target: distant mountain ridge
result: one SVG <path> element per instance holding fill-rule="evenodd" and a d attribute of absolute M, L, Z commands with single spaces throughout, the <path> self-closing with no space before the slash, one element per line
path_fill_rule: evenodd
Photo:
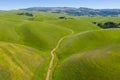
<path fill-rule="evenodd" d="M 0 10 L 0 12 L 4 12 L 4 10 Z"/>
<path fill-rule="evenodd" d="M 21 10 L 36 11 L 50 12 L 53 13 L 61 13 L 75 16 L 119 16 L 120 14 L 120 9 L 94 9 L 82 7 L 78 8 L 70 7 L 31 7 L 33 8 L 19 9 Z"/>

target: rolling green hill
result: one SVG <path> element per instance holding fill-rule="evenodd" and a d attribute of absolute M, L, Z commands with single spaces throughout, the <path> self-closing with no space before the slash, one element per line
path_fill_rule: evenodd
<path fill-rule="evenodd" d="M 119 51 L 120 47 L 119 46 L 120 42 L 120 38 L 118 34 L 120 33 L 120 30 L 118 29 L 110 29 L 106 30 L 90 31 L 86 32 L 77 34 L 64 40 L 62 44 L 61 44 L 59 48 L 56 52 L 57 56 L 59 60 L 58 67 L 57 65 L 56 70 L 54 76 L 55 80 L 92 80 L 107 80 L 119 80 L 120 78 L 118 75 L 120 73 L 116 71 L 120 70 L 119 69 Z M 115 68 L 115 72 L 114 70 Z"/>
<path fill-rule="evenodd" d="M 0 42 L 0 65 L 1 63 L 0 68 L 0 80 L 27 80 L 25 79 L 29 80 L 34 76 L 40 75 L 38 74 L 35 75 L 36 71 L 36 69 L 41 69 L 41 68 L 44 70 L 39 70 L 41 74 L 40 76 L 46 76 L 43 73 L 45 72 L 45 68 L 42 68 L 42 65 L 46 65 L 44 63 L 47 61 L 44 61 L 48 59 L 45 59 L 45 55 L 44 52 L 39 51 L 35 49 L 33 49 L 29 47 L 23 45 L 15 44 L 4 42 Z"/>
<path fill-rule="evenodd" d="M 60 79 L 65 80 L 119 80 L 120 78 L 119 73 L 120 75 L 119 69 L 120 71 L 120 45 L 113 45 L 109 46 L 106 46 L 101 48 L 93 49 L 93 50 L 82 53 L 75 54 L 64 60 L 59 69 L 59 71 L 58 75 L 55 76 L 58 77 L 54 80 L 62 80 Z"/>
<path fill-rule="evenodd" d="M 16 10 L 12 11 L 0 12 L 0 67 L 0 80 L 45 80 L 48 73 L 47 73 L 50 69 L 50 75 L 49 80 L 101 80 L 119 80 L 119 78 L 117 70 L 119 70 L 119 65 L 117 61 L 119 60 L 119 47 L 120 39 L 119 35 L 120 31 L 119 29 L 108 29 L 104 30 L 100 28 L 96 25 L 92 23 L 93 21 L 100 22 L 104 22 L 109 20 L 110 19 L 119 23 L 119 19 L 115 17 L 92 17 L 94 18 L 84 16 L 82 17 L 78 17 L 70 16 L 63 14 L 55 14 L 44 12 L 31 11 L 19 10 Z M 65 19 L 61 19 L 59 18 L 63 16 L 67 17 Z M 52 64 L 52 69 L 50 66 L 49 68 L 51 62 Z M 32 16 L 27 15 L 32 13 Z M 113 64 L 112 66 L 110 63 L 111 61 Z M 116 67 L 115 71 L 112 70 Z M 105 54 L 110 54 L 105 56 L 104 57 Z M 93 79 L 93 75 L 95 76 L 94 79 Z M 105 63 L 109 63 L 105 65 L 104 66 Z M 111 66 L 111 68 L 107 67 Z M 109 51 L 110 53 L 107 52 Z M 53 57 L 54 54 L 54 59 Z M 105 61 L 100 61 L 103 60 Z M 110 72 L 112 71 L 113 73 Z"/>
<path fill-rule="evenodd" d="M 120 30 L 118 29 L 107 29 L 105 30 L 100 30 L 92 31 L 88 31 L 76 34 L 72 36 L 65 39 L 60 46 L 58 50 L 56 50 L 56 52 L 58 56 L 60 59 L 63 58 L 64 58 L 72 54 L 76 54 L 75 53 L 87 51 L 98 47 L 109 45 L 115 44 L 119 44 L 119 42 L 120 38 L 118 34 L 120 33 Z"/>

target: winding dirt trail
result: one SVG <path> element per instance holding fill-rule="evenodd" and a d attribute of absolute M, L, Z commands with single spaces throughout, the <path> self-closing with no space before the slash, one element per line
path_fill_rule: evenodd
<path fill-rule="evenodd" d="M 54 54 L 56 50 L 60 45 L 63 40 L 73 34 L 75 33 L 71 30 L 70 29 L 71 33 L 71 34 L 64 36 L 59 40 L 57 44 L 51 52 L 51 58 L 49 66 L 45 80 L 50 80 L 50 76 L 52 68 L 54 61 L 55 55 Z M 85 31 L 78 34 L 80 35 L 81 33 L 81 35 L 87 33 L 95 31 L 103 31 L 101 30 L 93 30 L 89 31 Z M 112 29 L 107 29 L 110 30 Z M 117 30 L 117 29 L 116 28 L 116 30 Z"/>
<path fill-rule="evenodd" d="M 54 54 L 56 50 L 60 45 L 63 40 L 73 34 L 74 33 L 71 29 L 71 34 L 66 36 L 64 36 L 59 40 L 57 44 L 51 52 L 51 58 L 50 62 L 47 73 L 45 80 L 50 80 L 50 76 L 52 68 L 54 61 L 55 55 Z"/>

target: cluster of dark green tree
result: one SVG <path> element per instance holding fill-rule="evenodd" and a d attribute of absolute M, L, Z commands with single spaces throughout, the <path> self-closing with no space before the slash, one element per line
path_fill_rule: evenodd
<path fill-rule="evenodd" d="M 95 24 L 100 27 L 105 29 L 108 28 L 120 28 L 120 23 L 117 23 L 109 21 L 110 22 L 101 23 L 93 22 L 93 24 Z"/>
<path fill-rule="evenodd" d="M 24 12 L 20 13 L 17 13 L 17 15 L 20 15 L 31 16 L 32 18 L 33 14 L 32 13 Z"/>
<path fill-rule="evenodd" d="M 74 19 L 72 17 L 60 16 L 59 19 L 66 19 L 64 20 L 69 19 Z"/>

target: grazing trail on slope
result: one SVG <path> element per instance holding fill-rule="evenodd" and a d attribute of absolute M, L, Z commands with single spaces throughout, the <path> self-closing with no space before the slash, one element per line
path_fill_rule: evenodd
<path fill-rule="evenodd" d="M 51 58 L 50 62 L 47 73 L 45 80 L 50 80 L 50 76 L 52 68 L 54 61 L 55 55 L 54 54 L 56 50 L 60 45 L 63 40 L 68 37 L 74 33 L 71 29 L 70 32 L 71 30 L 71 34 L 64 36 L 61 38 L 60 39 L 57 44 L 53 49 L 51 52 Z"/>

